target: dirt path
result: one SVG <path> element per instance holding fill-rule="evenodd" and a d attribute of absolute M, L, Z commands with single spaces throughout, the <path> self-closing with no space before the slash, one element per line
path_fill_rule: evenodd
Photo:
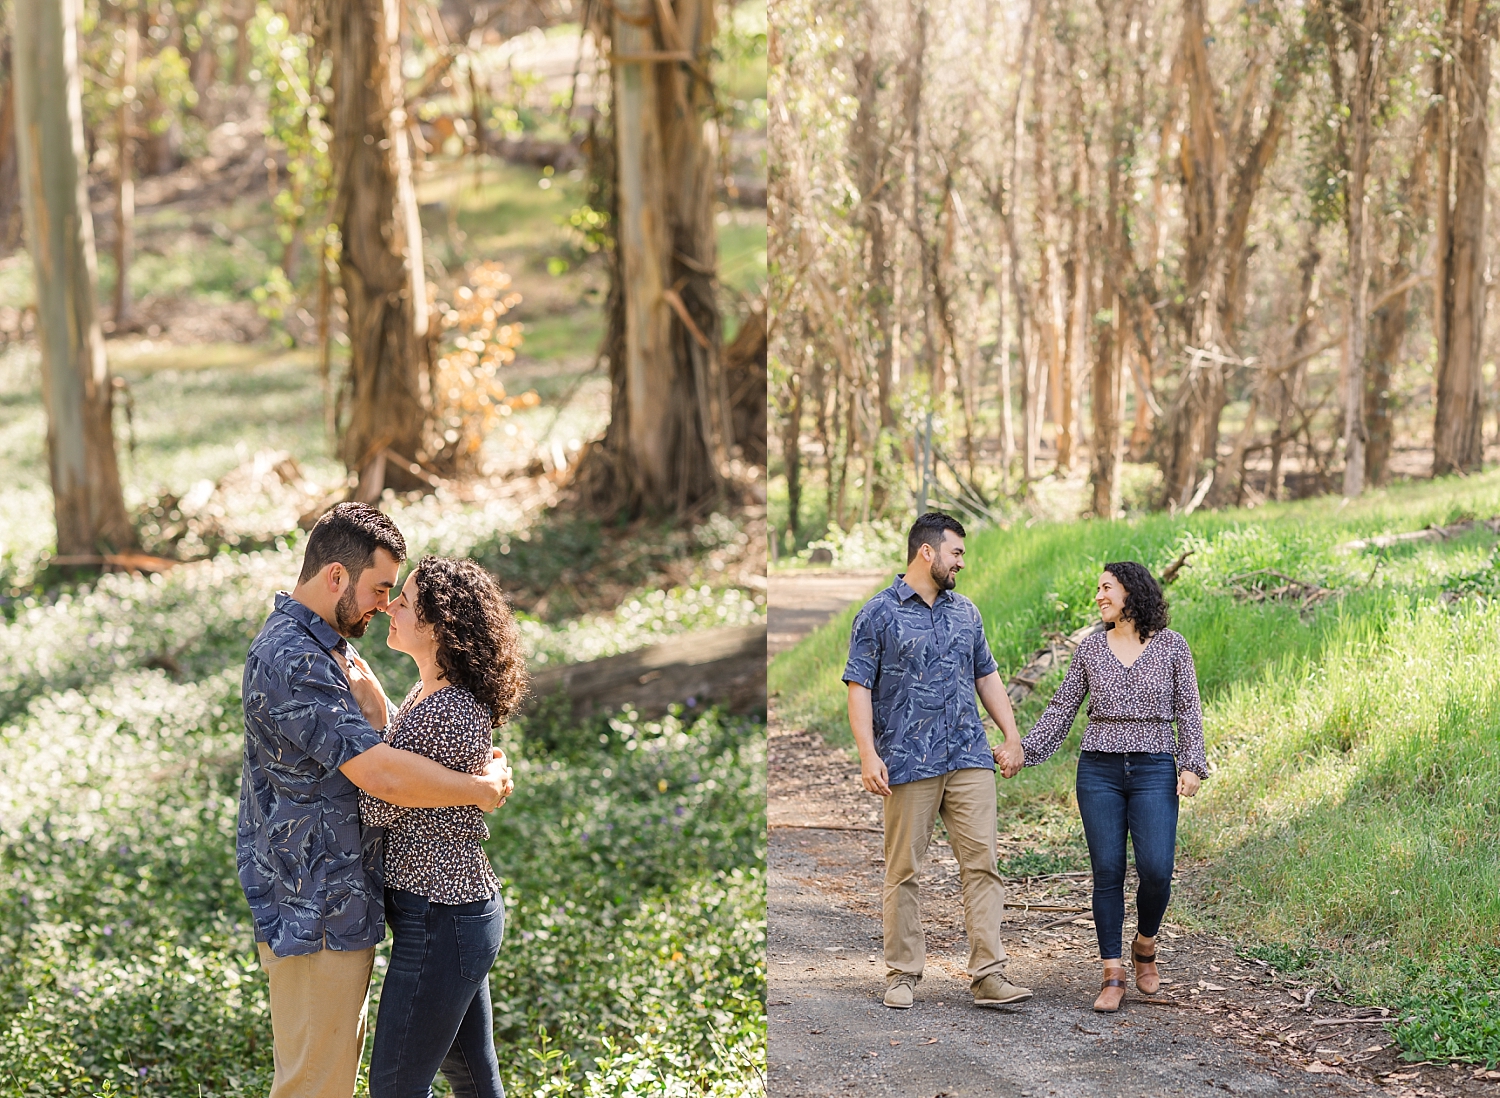
<path fill-rule="evenodd" d="M 857 762 L 814 735 L 783 727 L 772 706 L 770 725 L 769 854 L 769 1094 L 778 1098 L 871 1094 L 900 1098 L 952 1098 L 975 1095 L 1123 1098 L 1210 1094 L 1353 1096 L 1500 1095 L 1500 1085 L 1445 1066 L 1404 1064 L 1377 1013 L 1323 1000 L 1323 991 L 1237 957 L 1230 942 L 1167 924 L 1160 943 L 1166 1005 L 1145 1004 L 1132 989 L 1118 1015 L 1097 1015 L 1090 1009 L 1098 976 L 1086 873 L 1010 882 L 1009 900 L 1084 911 L 1010 911 L 1005 936 L 1010 975 L 1037 995 L 1018 1007 L 982 1010 L 970 1002 L 956 865 L 946 844 L 935 841 L 923 881 L 923 916 L 930 956 L 911 1011 L 893 1011 L 880 1004 L 884 988 L 878 896 L 883 867 L 878 805 L 859 789 Z"/>
<path fill-rule="evenodd" d="M 1033 1001 L 1010 1008 L 979 1010 L 971 1004 L 956 864 L 946 843 L 934 841 L 923 879 L 923 914 L 929 961 L 912 1010 L 885 1009 L 879 895 L 883 866 L 879 801 L 860 790 L 857 760 L 813 734 L 783 726 L 772 702 L 769 724 L 769 1094 L 777 1098 L 811 1098 L 856 1093 L 905 1098 L 955 1098 L 972 1095 L 1144 1098 L 1162 1095 L 1386 1095 L 1395 1098 L 1477 1095 L 1500 1098 L 1500 1082 L 1475 1079 L 1470 1069 L 1404 1064 L 1377 1013 L 1326 1000 L 1320 990 L 1235 955 L 1231 942 L 1166 924 L 1160 943 L 1165 1004 L 1147 1004 L 1132 990 L 1118 1015 L 1098 1015 L 1090 1009 L 1099 980 L 1086 873 L 1011 881 L 1008 901 L 1076 911 L 1010 910 L 1005 937 L 1011 977 L 1036 991 Z M 885 572 L 771 576 L 768 601 L 771 652 L 785 650 L 848 603 L 873 591 Z"/>
<path fill-rule="evenodd" d="M 888 583 L 894 573 L 883 570 L 834 572 L 799 572 L 772 574 L 768 579 L 768 655 L 773 656 L 793 645 L 850 603 L 868 596 L 884 581 Z"/>

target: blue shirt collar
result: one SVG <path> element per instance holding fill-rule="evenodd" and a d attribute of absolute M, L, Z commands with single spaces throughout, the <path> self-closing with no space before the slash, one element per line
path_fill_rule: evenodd
<path fill-rule="evenodd" d="M 899 600 L 903 603 L 912 598 L 920 599 L 920 595 L 904 580 L 904 573 L 896 575 L 892 585 Z M 953 592 L 946 590 L 940 590 L 935 599 L 933 605 L 951 598 Z"/>
<path fill-rule="evenodd" d="M 330 652 L 344 652 L 347 648 L 347 639 L 342 636 L 318 614 L 294 598 L 289 592 L 278 592 L 275 596 L 275 610 L 291 617 L 305 628 L 321 646 Z"/>

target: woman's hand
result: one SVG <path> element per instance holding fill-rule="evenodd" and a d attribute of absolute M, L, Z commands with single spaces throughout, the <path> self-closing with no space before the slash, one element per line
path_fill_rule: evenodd
<path fill-rule="evenodd" d="M 1201 778 L 1193 771 L 1181 770 L 1179 776 L 1177 791 L 1179 796 L 1194 797 L 1199 790 L 1201 783 Z"/>
<path fill-rule="evenodd" d="M 1014 740 L 1008 739 L 1001 744 L 992 748 L 992 756 L 1004 778 L 1009 779 L 1019 773 L 1024 765 L 1024 750 L 1019 739 Z"/>

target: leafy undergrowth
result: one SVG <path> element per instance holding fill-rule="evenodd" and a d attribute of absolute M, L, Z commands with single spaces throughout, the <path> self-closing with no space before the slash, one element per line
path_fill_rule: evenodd
<path fill-rule="evenodd" d="M 266 1092 L 271 1071 L 270 1017 L 233 856 L 241 755 L 240 670 L 246 645 L 266 615 L 271 592 L 292 582 L 301 550 L 294 542 L 261 553 L 232 553 L 155 578 L 108 575 L 92 585 L 13 602 L 0 625 L 0 1095 L 78 1095 L 113 1086 L 120 1094 L 199 1096 Z M 622 1095 L 627 1093 L 738 1094 L 754 1090 L 764 1061 L 764 725 L 714 714 L 644 723 L 627 714 L 581 727 L 544 710 L 501 733 L 516 764 L 518 792 L 491 821 L 491 853 L 506 887 L 507 937 L 492 977 L 504 1080 L 516 1093 Z M 743 594 L 694 590 L 641 596 L 602 626 L 529 623 L 533 642 L 564 657 L 758 611 Z M 412 678 L 411 665 L 371 634 L 359 646 L 397 694 Z M 462 540 L 418 530 L 422 551 L 463 551 Z"/>
<path fill-rule="evenodd" d="M 1047 632 L 1066 632 L 1091 620 L 1093 583 L 1107 560 L 1138 559 L 1158 572 L 1189 549 L 1189 565 L 1169 591 L 1174 627 L 1190 640 L 1202 689 L 1212 778 L 1184 809 L 1180 844 L 1185 858 L 1207 863 L 1178 915 L 1232 933 L 1250 949 L 1274 950 L 1282 968 L 1307 968 L 1327 987 L 1344 986 L 1352 1000 L 1396 1007 L 1398 1038 L 1411 1058 L 1495 1063 L 1500 1057 L 1495 1006 L 1500 992 L 1500 721 L 1500 579 L 1495 536 L 1482 526 L 1448 540 L 1349 550 L 1340 547 L 1353 539 L 1500 514 L 1500 474 L 1402 487 L 1344 506 L 1317 501 L 1239 512 L 985 531 L 972 536 L 959 589 L 979 604 L 1002 672 L 1014 673 Z M 853 608 L 770 668 L 780 713 L 846 743 L 841 671 Z M 1045 849 L 1064 849 L 1078 830 L 1071 778 L 1084 719 L 1082 714 L 1058 758 L 999 786 L 1002 825 Z M 1255 598 L 1265 568 L 1329 592 L 1325 597 Z M 1020 706 L 1019 723 L 1028 730 L 1060 680 L 1058 673 Z"/>

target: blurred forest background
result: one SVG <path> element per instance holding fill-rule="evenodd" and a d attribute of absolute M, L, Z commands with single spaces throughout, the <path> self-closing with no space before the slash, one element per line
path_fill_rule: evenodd
<path fill-rule="evenodd" d="M 275 591 L 295 582 L 304 529 L 335 500 L 377 500 L 404 529 L 412 554 L 472 555 L 498 576 L 516 608 L 534 672 L 644 650 L 677 634 L 762 629 L 765 611 L 766 6 L 762 3 L 452 2 L 448 0 L 0 0 L 0 649 L 0 1095 L 265 1093 L 271 1070 L 269 1014 L 232 861 L 241 748 L 239 666 Z M 491 851 L 507 895 L 507 941 L 492 975 L 504 1082 L 526 1094 L 742 1094 L 759 1088 L 764 1060 L 764 718 L 685 698 L 662 711 L 586 714 L 548 700 L 499 735 L 517 764 L 517 795 L 491 822 Z M 394 693 L 413 679 L 410 665 L 367 638 L 362 649 Z"/>
<path fill-rule="evenodd" d="M 1476 472 L 1498 441 L 1494 325 L 1488 318 L 1495 222 L 1488 216 L 1494 5 L 1486 2 L 1129 0 L 1119 3 L 963 0 L 820 5 L 782 0 L 772 23 L 772 518 L 775 550 L 859 563 L 923 499 L 984 520 L 1213 508 L 1332 493 L 1353 497 L 1398 479 Z"/>

